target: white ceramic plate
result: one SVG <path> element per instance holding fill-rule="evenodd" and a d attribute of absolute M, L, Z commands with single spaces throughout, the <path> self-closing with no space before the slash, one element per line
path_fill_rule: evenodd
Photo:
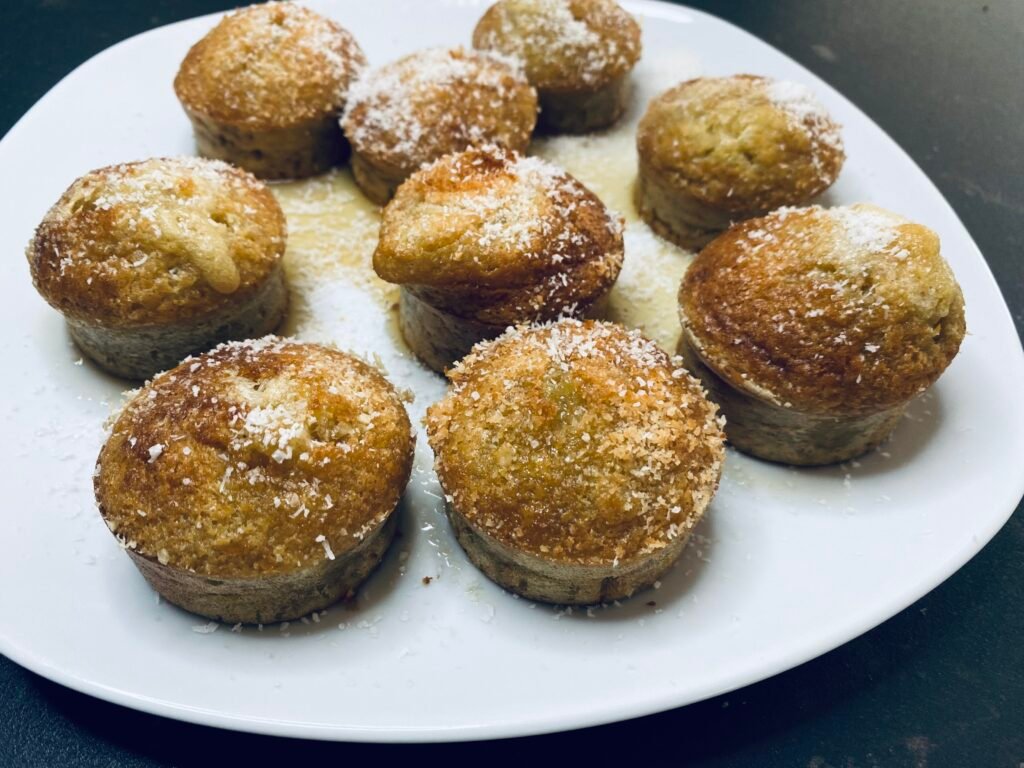
<path fill-rule="evenodd" d="M 157 29 L 114 46 L 77 69 L 37 104 L 0 143 L 0 175 L 9 185 L 3 208 L 0 320 L 5 399 L 0 457 L 6 502 L 0 525 L 0 651 L 19 663 L 67 686 L 141 710 L 222 727 L 314 738 L 401 741 L 481 738 L 542 732 L 601 723 L 675 707 L 763 679 L 837 646 L 893 615 L 948 577 L 982 547 L 1008 518 L 1024 488 L 1024 409 L 1018 407 L 1024 364 L 1010 316 L 981 255 L 954 213 L 921 171 L 878 127 L 827 85 L 764 43 L 710 16 L 655 2 L 627 3 L 643 20 L 645 50 L 633 111 L 621 130 L 604 138 L 547 142 L 539 150 L 562 161 L 629 217 L 632 123 L 653 92 L 697 72 L 720 74 L 746 71 L 799 80 L 812 86 L 845 127 L 849 162 L 827 202 L 873 201 L 934 227 L 965 291 L 970 332 L 956 361 L 929 395 L 915 403 L 890 444 L 855 465 L 799 472 L 730 454 L 721 492 L 680 564 L 660 587 L 617 607 L 569 613 L 511 598 L 474 571 L 448 533 L 422 435 L 415 474 L 402 509 L 402 536 L 355 606 L 333 608 L 316 623 L 209 633 L 205 622 L 158 601 L 100 522 L 92 501 L 90 476 L 105 417 L 124 385 L 81 363 L 59 317 L 34 294 L 21 252 L 42 215 L 76 175 L 121 160 L 192 151 L 190 131 L 169 86 L 183 53 L 216 21 L 212 16 Z M 342 174 L 282 192 L 292 228 L 291 275 L 297 294 L 291 330 L 306 338 L 326 339 L 380 360 L 394 380 L 415 390 L 414 418 L 443 391 L 442 382 L 421 370 L 395 340 L 384 288 L 367 275 L 365 257 L 375 218 Z M 315 4 L 353 30 L 376 65 L 420 46 L 467 43 L 481 4 L 390 2 Z M 669 343 L 674 322 L 670 298 L 686 258 L 633 221 L 627 233 L 627 263 L 619 296 L 619 314 Z"/>

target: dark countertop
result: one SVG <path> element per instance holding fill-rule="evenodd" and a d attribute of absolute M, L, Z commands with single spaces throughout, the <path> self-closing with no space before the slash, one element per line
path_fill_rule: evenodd
<path fill-rule="evenodd" d="M 650 754 L 677 764 L 708 766 L 804 766 L 808 768 L 1024 766 L 1024 516 L 1018 513 L 975 559 L 925 598 L 871 632 L 815 660 L 769 680 L 696 705 L 624 723 L 557 735 L 502 742 L 500 751 L 510 759 L 566 748 L 582 759 L 621 750 L 634 759 Z M 690 4 L 728 19 L 788 53 L 843 92 L 894 137 L 924 169 L 955 208 L 984 253 L 1008 301 L 1019 333 L 1024 323 L 1024 6 L 1019 0 L 822 0 L 812 3 L 793 0 L 706 0 Z M 211 761 L 303 762 L 409 756 L 410 747 L 325 744 L 230 733 L 144 715 L 67 690 L 22 669 L 0 656 L 0 765 L 186 766 Z M 0 36 L 0 64 L 4 97 L 0 105 L 0 131 L 4 132 L 63 75 L 101 49 L 151 27 L 234 5 L 222 0 L 5 0 Z M 418 748 L 433 758 L 482 759 L 496 753 L 493 743 Z"/>

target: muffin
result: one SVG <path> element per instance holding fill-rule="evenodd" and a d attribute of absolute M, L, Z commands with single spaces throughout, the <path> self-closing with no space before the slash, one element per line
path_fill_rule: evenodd
<path fill-rule="evenodd" d="M 738 449 L 765 459 L 799 465 L 826 464 L 850 459 L 876 446 L 890 434 L 908 402 L 934 382 L 954 358 L 965 333 L 963 296 L 955 277 L 941 255 L 938 237 L 930 229 L 874 206 L 862 204 L 837 208 L 781 209 L 765 217 L 737 224 L 703 249 L 688 269 L 679 292 L 683 333 L 680 350 L 690 371 L 699 376 L 727 418 L 727 439 Z"/>
<path fill-rule="evenodd" d="M 45 216 L 27 250 L 33 282 L 44 299 L 64 315 L 72 336 L 84 353 L 105 369 L 124 378 L 142 379 L 176 364 L 187 355 L 208 349 L 219 341 L 263 335 L 277 327 L 287 307 L 287 292 L 281 263 L 286 241 L 286 220 L 275 198 L 257 178 L 221 162 L 194 158 L 162 158 L 111 166 L 90 172 L 74 182 Z"/>
<path fill-rule="evenodd" d="M 414 441 L 408 416 L 395 390 L 378 371 L 350 355 L 322 346 L 266 337 L 257 341 L 229 342 L 152 379 L 126 403 L 100 453 L 94 478 L 95 495 L 102 517 L 145 578 L 167 600 L 192 612 L 223 622 L 266 623 L 297 618 L 351 594 L 377 565 L 395 534 L 395 509 L 410 475 Z"/>
<path fill-rule="evenodd" d="M 619 273 L 623 259 L 622 226 L 594 194 L 568 173 L 545 161 L 494 145 L 445 156 L 410 176 L 383 211 L 379 242 L 373 258 L 375 272 L 384 280 L 400 285 L 400 328 L 411 349 L 434 370 L 440 371 L 469 352 L 475 342 L 500 335 L 508 326 L 581 314 L 607 294 Z"/>
<path fill-rule="evenodd" d="M 630 74 L 641 54 L 640 27 L 634 19 L 612 0 L 499 0 L 486 11 L 474 30 L 473 43 L 477 49 L 496 51 L 522 59 L 528 80 L 537 89 L 540 105 L 540 127 L 550 132 L 583 133 L 608 127 L 620 117 L 627 107 Z"/>
<path fill-rule="evenodd" d="M 200 155 L 226 160 L 266 179 L 299 178 L 317 174 L 343 161 L 349 150 L 337 122 L 351 82 L 366 64 L 365 56 L 351 34 L 335 22 L 294 3 L 273 2 L 244 8 L 227 15 L 187 53 L 174 81 L 174 90 L 193 126 L 197 147 Z"/>
<path fill-rule="evenodd" d="M 536 121 L 538 99 L 514 60 L 496 54 L 454 49 L 435 48 L 414 53 L 367 74 L 352 87 L 342 120 L 343 131 L 352 145 L 352 166 L 355 179 L 368 198 L 381 206 L 391 198 L 399 184 L 424 164 L 450 153 L 491 142 L 521 151 L 527 147 Z"/>
<path fill-rule="evenodd" d="M 796 83 L 746 75 L 719 78 L 697 78 L 675 86 L 653 100 L 639 123 L 637 137 L 639 172 L 635 188 L 636 204 L 640 215 L 658 234 L 685 248 L 699 248 L 735 221 L 757 216 L 779 207 L 803 204 L 829 187 L 836 180 L 845 158 L 839 128 L 807 88 Z"/>
<path fill-rule="evenodd" d="M 716 490 L 724 456 L 723 437 L 714 407 L 698 384 L 652 341 L 612 323 L 566 319 L 546 325 L 513 329 L 498 339 L 480 345 L 448 374 L 453 386 L 446 397 L 428 410 L 427 428 L 453 531 L 472 562 L 502 587 L 529 598 L 559 604 L 589 604 L 624 598 L 654 583 L 676 560 Z"/>

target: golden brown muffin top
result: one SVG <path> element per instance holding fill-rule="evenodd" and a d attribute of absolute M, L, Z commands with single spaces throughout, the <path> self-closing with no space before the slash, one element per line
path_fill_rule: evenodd
<path fill-rule="evenodd" d="M 529 82 L 539 89 L 554 92 L 595 91 L 631 70 L 641 55 L 640 29 L 636 21 L 613 0 L 499 0 L 486 11 L 474 30 L 473 43 L 475 48 L 496 51 L 522 59 Z"/>
<path fill-rule="evenodd" d="M 934 382 L 955 356 L 966 331 L 962 290 L 940 252 L 939 238 L 931 230 L 878 207 L 860 204 L 837 208 L 781 209 L 765 217 L 737 224 L 706 246 L 687 270 L 680 291 L 681 313 L 703 360 L 734 386 L 800 412 L 842 414 L 871 413 L 902 403 Z"/>
<path fill-rule="evenodd" d="M 413 53 L 368 73 L 352 86 L 342 121 L 344 132 L 356 151 L 368 162 L 394 176 L 407 175 L 424 164 L 445 154 L 481 144 L 494 143 L 522 151 L 527 146 L 536 121 L 538 99 L 514 60 L 496 54 L 461 49 L 434 48 Z"/>
<path fill-rule="evenodd" d="M 401 185 L 383 211 L 380 238 L 373 258 L 376 274 L 389 282 L 418 287 L 424 296 L 460 315 L 509 324 L 552 318 L 586 304 L 609 289 L 621 267 L 623 255 L 622 225 L 591 191 L 565 171 L 541 159 L 492 145 L 445 156 L 415 173 Z"/>
<path fill-rule="evenodd" d="M 556 562 L 590 565 L 622 565 L 669 545 L 694 527 L 716 489 L 724 455 L 723 436 L 714 405 L 707 400 L 699 384 L 653 342 L 636 332 L 608 322 L 563 320 L 549 325 L 513 329 L 494 341 L 480 344 L 447 374 L 453 385 L 447 396 L 428 410 L 427 427 L 439 477 L 450 504 L 479 530 L 514 549 Z"/>
<path fill-rule="evenodd" d="M 289 2 L 271 2 L 243 8 L 225 16 L 210 32 L 191 48 L 181 65 L 174 82 L 175 93 L 186 108 L 221 123 L 262 130 L 286 127 L 339 114 L 343 107 L 350 84 L 366 65 L 365 56 L 352 35 L 337 23 L 302 6 Z"/>
<path fill-rule="evenodd" d="M 279 264 L 286 244 L 286 222 L 278 203 L 266 186 L 248 173 L 219 161 L 183 157 L 154 159 L 100 168 L 76 180 L 44 217 L 26 251 L 36 289 L 53 306 L 71 318 L 116 327 L 172 324 L 193 321 L 253 295 Z"/>
<path fill-rule="evenodd" d="M 125 546 L 165 564 L 215 577 L 249 578 L 304 569 L 346 553 L 386 520 L 401 496 L 410 474 L 414 441 L 408 416 L 394 388 L 378 371 L 350 355 L 323 346 L 267 337 L 261 340 L 225 343 L 158 376 L 135 393 L 117 418 L 98 459 L 94 487 L 103 519 Z"/>
<path fill-rule="evenodd" d="M 637 143 L 641 163 L 666 176 L 675 187 L 708 205 L 738 215 L 753 215 L 779 206 L 803 203 L 830 186 L 838 176 L 845 157 L 839 128 L 805 85 L 746 75 L 720 78 L 699 78 L 681 83 L 652 100 L 638 126 Z"/>

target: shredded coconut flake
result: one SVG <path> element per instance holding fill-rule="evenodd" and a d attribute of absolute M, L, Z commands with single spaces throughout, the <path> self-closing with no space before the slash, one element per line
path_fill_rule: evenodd
<path fill-rule="evenodd" d="M 448 144 L 482 144 L 491 138 L 480 125 L 456 120 L 454 113 L 442 113 L 424 108 L 421 102 L 432 99 L 432 95 L 473 85 L 481 94 L 492 93 L 491 108 L 496 111 L 509 101 L 513 88 L 527 87 L 519 60 L 496 53 L 432 47 L 367 73 L 351 86 L 342 120 L 346 133 L 353 145 L 371 148 L 395 158 L 412 158 L 414 167 L 449 150 Z M 438 142 L 445 142 L 445 149 L 437 151 Z M 352 117 L 357 109 L 360 113 L 358 120 Z"/>
<path fill-rule="evenodd" d="M 845 206 L 829 209 L 829 214 L 835 222 L 841 226 L 848 240 L 859 252 L 884 252 L 898 235 L 895 229 L 901 222 L 896 216 L 877 208 L 862 206 Z"/>
<path fill-rule="evenodd" d="M 325 536 L 321 534 L 316 537 L 315 542 L 322 544 L 327 559 L 334 561 L 335 557 L 334 553 L 330 545 Z"/>
<path fill-rule="evenodd" d="M 768 83 L 766 90 L 770 100 L 791 115 L 794 121 L 807 129 L 814 140 L 838 150 L 842 150 L 843 146 L 838 127 L 822 104 L 818 100 L 810 89 L 802 84 L 784 80 L 773 80 Z"/>

